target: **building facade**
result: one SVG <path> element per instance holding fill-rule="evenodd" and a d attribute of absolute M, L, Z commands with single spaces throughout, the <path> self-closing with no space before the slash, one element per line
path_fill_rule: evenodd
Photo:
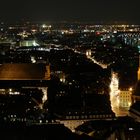
<path fill-rule="evenodd" d="M 119 90 L 119 107 L 122 108 L 126 108 L 128 111 L 132 103 L 132 88 L 123 88 Z"/>

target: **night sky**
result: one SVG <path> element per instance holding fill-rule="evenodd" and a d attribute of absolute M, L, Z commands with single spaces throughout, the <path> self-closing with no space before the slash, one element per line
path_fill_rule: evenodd
<path fill-rule="evenodd" d="M 1 4 L 0 13 L 0 20 L 9 21 L 15 21 L 23 19 L 27 20 L 36 21 L 80 21 L 101 22 L 113 22 L 117 21 L 122 22 L 127 22 L 136 23 L 140 24 L 140 0 L 0 0 L 0 6 Z"/>

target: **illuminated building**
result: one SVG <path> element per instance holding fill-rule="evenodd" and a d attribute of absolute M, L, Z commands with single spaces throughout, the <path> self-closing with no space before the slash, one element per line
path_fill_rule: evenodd
<path fill-rule="evenodd" d="M 7 89 L 9 89 L 9 94 L 20 94 L 13 91 L 15 90 L 12 89 L 21 88 L 37 88 L 41 90 L 42 90 L 43 95 L 42 100 L 43 103 L 47 100 L 47 96 L 48 82 L 50 79 L 50 66 L 45 64 L 31 64 L 21 63 L 23 64 L 17 63 L 11 64 L 7 63 L 9 64 L 4 64 L 0 65 L 0 93 L 2 94 L 6 93 Z M 40 103 L 40 108 L 42 108 L 43 104 L 41 104 Z"/>
<path fill-rule="evenodd" d="M 48 25 L 45 24 L 41 25 L 40 30 L 40 31 L 45 32 L 50 32 L 52 27 L 52 25 Z"/>
<path fill-rule="evenodd" d="M 39 44 L 34 40 L 22 40 L 24 41 L 20 41 L 20 47 L 25 46 L 27 47 L 32 46 L 39 46 Z"/>
<path fill-rule="evenodd" d="M 132 88 L 123 88 L 119 90 L 119 107 L 122 108 L 126 108 L 128 110 L 130 107 L 132 103 Z"/>
<path fill-rule="evenodd" d="M 86 122 L 90 121 L 91 120 L 113 120 L 115 118 L 114 115 L 115 114 L 106 114 L 102 113 L 104 114 L 89 114 L 91 115 L 87 114 L 80 115 L 76 114 L 74 115 L 70 114 L 72 115 L 67 115 L 65 119 L 63 120 L 59 120 L 60 122 L 61 123 L 65 125 L 67 127 L 73 131 L 75 131 L 75 128 L 81 125 Z"/>
<path fill-rule="evenodd" d="M 118 107 L 118 97 L 119 93 L 118 95 L 119 91 L 118 89 L 119 85 L 118 74 L 113 72 L 112 73 L 111 81 L 110 88 L 111 92 L 110 93 L 110 98 L 111 102 L 112 110 L 116 107 Z"/>
<path fill-rule="evenodd" d="M 59 81 L 65 83 L 66 81 L 66 76 L 64 72 L 62 71 L 55 71 L 54 73 L 56 74 L 54 75 L 58 75 L 56 76 L 61 80 Z"/>
<path fill-rule="evenodd" d="M 86 51 L 86 55 L 87 57 L 91 57 L 91 50 L 90 49 Z"/>

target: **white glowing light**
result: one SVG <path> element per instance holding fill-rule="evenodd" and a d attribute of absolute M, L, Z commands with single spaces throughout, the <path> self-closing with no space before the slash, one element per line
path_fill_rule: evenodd
<path fill-rule="evenodd" d="M 9 92 L 10 95 L 19 95 L 21 93 L 19 92 Z"/>
<path fill-rule="evenodd" d="M 129 91 L 133 91 L 132 86 L 131 88 L 130 86 Z"/>
<path fill-rule="evenodd" d="M 12 89 L 9 89 L 9 92 L 12 92 Z"/>
<path fill-rule="evenodd" d="M 113 33 L 117 33 L 116 29 Z"/>
<path fill-rule="evenodd" d="M 119 92 L 120 92 L 118 88 L 119 87 L 119 83 L 118 74 L 113 72 L 112 74 L 110 88 L 110 98 L 112 110 L 113 110 L 115 114 L 114 108 L 118 107 L 120 102 L 119 97 Z"/>
<path fill-rule="evenodd" d="M 47 88 L 41 88 L 43 93 L 43 98 L 42 96 L 43 105 L 47 99 Z"/>
<path fill-rule="evenodd" d="M 86 56 L 89 57 L 91 57 L 91 50 L 87 50 L 86 52 Z"/>
<path fill-rule="evenodd" d="M 35 57 L 31 56 L 31 61 L 32 63 L 36 63 Z"/>
<path fill-rule="evenodd" d="M 35 42 L 37 41 L 34 40 L 33 42 L 33 46 L 39 46 L 39 44 Z"/>
<path fill-rule="evenodd" d="M 46 25 L 44 24 L 43 23 L 42 28 L 46 28 Z"/>

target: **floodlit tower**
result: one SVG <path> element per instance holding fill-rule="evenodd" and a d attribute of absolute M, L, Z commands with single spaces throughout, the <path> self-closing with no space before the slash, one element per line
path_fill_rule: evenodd
<path fill-rule="evenodd" d="M 111 82 L 110 86 L 111 92 L 112 93 L 111 96 L 117 96 L 118 94 L 118 89 L 119 85 L 118 74 L 114 72 L 112 72 L 111 76 L 112 74 Z"/>
<path fill-rule="evenodd" d="M 117 108 L 119 104 L 119 98 L 118 100 L 119 92 L 119 88 L 118 90 L 119 84 L 118 74 L 114 72 L 112 72 L 111 75 L 110 91 L 110 99 L 111 103 L 112 111 L 116 114 L 115 108 Z"/>

